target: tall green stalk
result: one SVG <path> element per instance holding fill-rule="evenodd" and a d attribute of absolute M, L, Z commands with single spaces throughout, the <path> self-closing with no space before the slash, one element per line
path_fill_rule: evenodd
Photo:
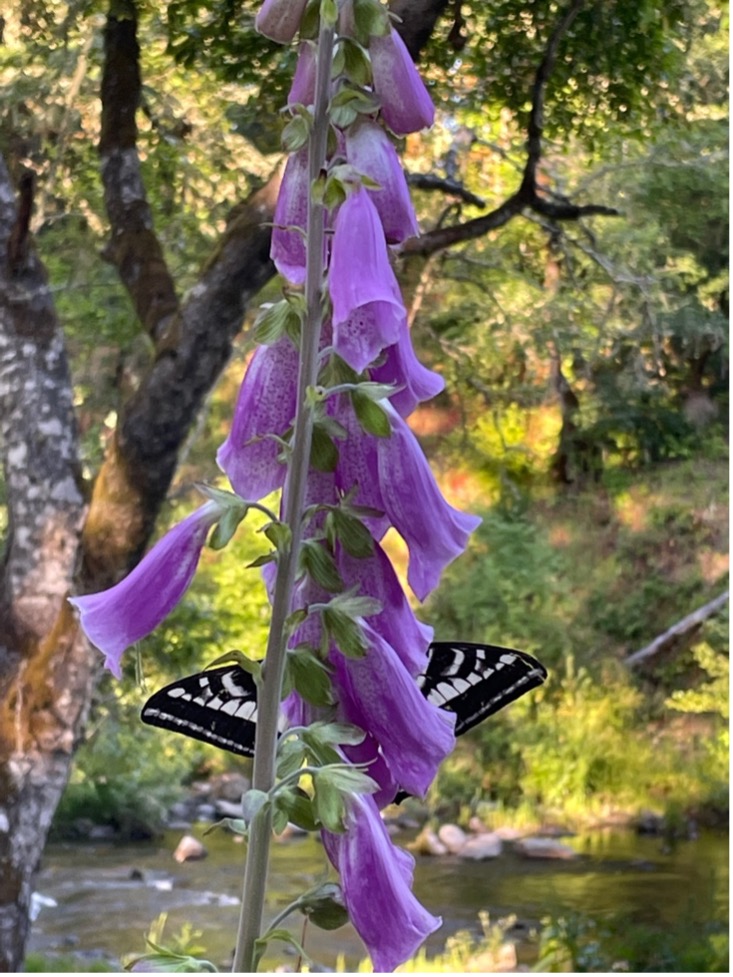
<path fill-rule="evenodd" d="M 305 500 L 313 426 L 313 414 L 307 403 L 306 391 L 317 382 L 319 344 L 322 321 L 322 294 L 324 270 L 325 207 L 309 192 L 306 233 L 305 321 L 302 328 L 296 412 L 291 454 L 285 490 L 285 522 L 291 533 L 290 549 L 279 556 L 273 600 L 272 617 L 265 660 L 264 679 L 259 693 L 257 734 L 254 760 L 253 789 L 268 793 L 275 784 L 278 723 L 286 656 L 285 624 L 290 613 L 302 533 L 302 516 Z M 261 935 L 272 826 L 271 812 L 268 805 L 252 821 L 249 834 L 237 944 L 232 968 L 233 972 L 254 972 L 256 968 L 256 941 Z M 330 83 L 335 31 L 333 25 L 322 23 L 318 40 L 316 86 L 313 123 L 309 144 L 309 173 L 311 184 L 322 173 L 326 160 Z"/>

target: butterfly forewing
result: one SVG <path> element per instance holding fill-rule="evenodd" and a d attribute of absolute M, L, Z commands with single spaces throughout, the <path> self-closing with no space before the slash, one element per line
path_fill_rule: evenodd
<path fill-rule="evenodd" d="M 537 660 L 524 652 L 493 645 L 452 642 L 448 643 L 433 643 L 430 648 L 428 666 L 425 673 L 418 678 L 422 693 L 432 703 L 457 715 L 455 733 L 461 735 L 491 715 L 545 681 L 548 673 Z"/>
<path fill-rule="evenodd" d="M 237 754 L 252 757 L 254 752 L 257 712 L 257 688 L 252 676 L 237 665 L 230 665 L 200 672 L 173 683 L 160 690 L 148 699 L 143 708 L 141 718 L 147 724 L 179 732 Z"/>

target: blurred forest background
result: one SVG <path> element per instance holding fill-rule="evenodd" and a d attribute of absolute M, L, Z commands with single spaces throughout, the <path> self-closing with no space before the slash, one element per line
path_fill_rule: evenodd
<path fill-rule="evenodd" d="M 495 642 L 535 653 L 551 672 L 548 684 L 464 737 L 427 800 L 431 811 L 525 823 L 556 819 L 578 823 L 652 811 L 675 823 L 726 820 L 728 805 L 728 667 L 726 607 L 647 657 L 628 663 L 629 656 L 726 590 L 728 566 L 728 430 L 727 5 L 710 0 L 626 0 L 562 5 L 548 0 L 455 0 L 426 36 L 411 43 L 439 111 L 435 128 L 401 145 L 425 239 L 399 259 L 416 348 L 422 360 L 445 375 L 447 391 L 410 418 L 451 501 L 485 519 L 465 556 L 450 567 L 437 593 L 419 611 L 439 638 Z M 121 417 L 161 353 L 161 338 L 141 326 L 141 307 L 115 243 L 120 224 L 100 172 L 99 145 L 109 141 L 100 95 L 111 52 L 108 16 L 138 28 L 140 84 L 133 143 L 150 221 L 178 301 L 184 303 L 247 211 L 242 201 L 269 182 L 280 158 L 279 138 L 294 52 L 277 48 L 252 32 L 255 3 L 208 0 L 84 2 L 21 0 L 3 19 L 0 55 L 0 146 L 21 201 L 32 192 L 31 234 L 48 276 L 71 367 L 84 477 L 92 481 L 113 445 Z M 138 716 L 145 694 L 235 648 L 264 649 L 269 612 L 258 571 L 244 569 L 265 547 L 253 521 L 223 553 L 205 552 L 198 576 L 181 607 L 127 659 L 122 683 L 102 676 L 54 825 L 61 836 L 81 817 L 112 824 L 129 837 L 153 831 L 190 780 L 247 764 L 198 743 L 141 726 Z M 251 347 L 248 335 L 259 303 L 277 298 L 280 282 L 263 270 L 236 335 L 233 355 L 190 426 L 156 526 L 158 535 L 200 502 L 192 483 L 220 479 L 214 462 Z M 402 543 L 393 538 L 389 551 L 404 565 Z"/>

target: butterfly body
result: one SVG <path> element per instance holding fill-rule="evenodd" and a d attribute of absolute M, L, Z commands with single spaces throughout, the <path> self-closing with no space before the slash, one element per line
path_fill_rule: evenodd
<path fill-rule="evenodd" d="M 543 683 L 548 674 L 541 664 L 526 653 L 493 645 L 453 642 L 431 644 L 426 670 L 416 681 L 426 699 L 441 708 L 456 714 L 455 735 L 461 735 L 512 701 Z M 257 687 L 253 677 L 238 665 L 232 664 L 203 671 L 174 682 L 153 694 L 144 705 L 141 718 L 145 723 L 184 734 L 237 754 L 250 757 L 254 754 L 257 713 Z"/>

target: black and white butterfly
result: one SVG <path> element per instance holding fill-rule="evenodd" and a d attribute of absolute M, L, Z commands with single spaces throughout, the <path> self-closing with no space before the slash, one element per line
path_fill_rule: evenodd
<path fill-rule="evenodd" d="M 545 681 L 548 673 L 539 662 L 524 652 L 492 645 L 452 642 L 431 644 L 426 671 L 416 679 L 426 700 L 457 715 L 455 733 L 461 735 L 491 715 Z M 144 705 L 141 716 L 143 722 L 187 735 L 234 753 L 250 757 L 254 754 L 257 714 L 257 686 L 251 675 L 235 663 L 191 675 L 169 685 L 152 695 Z"/>

